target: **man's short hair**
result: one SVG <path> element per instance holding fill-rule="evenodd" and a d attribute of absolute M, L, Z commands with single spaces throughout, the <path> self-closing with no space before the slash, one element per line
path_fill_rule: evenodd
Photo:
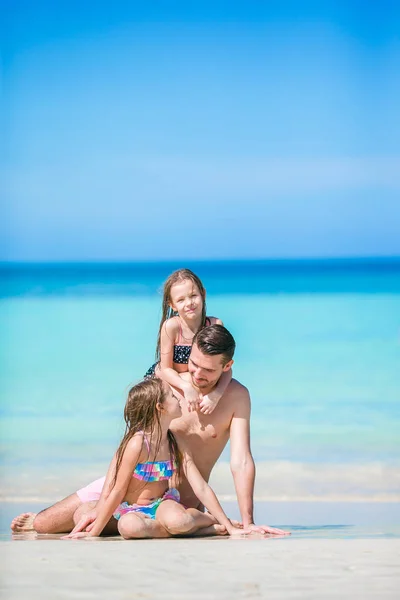
<path fill-rule="evenodd" d="M 196 345 L 203 354 L 212 356 L 217 355 L 222 355 L 223 357 L 222 361 L 225 366 L 233 357 L 236 345 L 233 337 L 229 331 L 223 326 L 219 324 L 215 324 L 213 325 L 204 327 L 199 331 L 195 335 L 192 343 Z"/>

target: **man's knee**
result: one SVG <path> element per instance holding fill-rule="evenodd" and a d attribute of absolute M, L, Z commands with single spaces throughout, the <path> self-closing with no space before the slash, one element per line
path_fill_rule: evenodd
<path fill-rule="evenodd" d="M 73 520 L 75 524 L 76 525 L 82 517 L 86 515 L 89 512 L 96 506 L 97 502 L 86 502 L 88 503 L 81 504 L 75 511 L 73 515 Z"/>
<path fill-rule="evenodd" d="M 62 533 L 69 532 L 73 527 L 73 517 L 74 513 L 80 504 L 80 499 L 75 493 L 52 506 L 42 511 L 36 515 L 33 523 L 33 527 L 37 533 L 43 534 Z"/>
<path fill-rule="evenodd" d="M 46 516 L 46 510 L 44 510 L 36 515 L 33 522 L 33 528 L 37 533 L 42 534 L 50 533 L 51 527 L 51 523 L 47 517 Z"/>

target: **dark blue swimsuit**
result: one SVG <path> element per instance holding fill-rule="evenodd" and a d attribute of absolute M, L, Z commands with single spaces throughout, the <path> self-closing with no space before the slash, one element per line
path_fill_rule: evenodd
<path fill-rule="evenodd" d="M 188 364 L 189 359 L 192 346 L 191 344 L 175 344 L 174 347 L 173 359 L 173 363 L 178 364 Z M 148 370 L 144 376 L 145 379 L 149 378 L 154 377 L 156 367 L 158 363 L 154 363 Z M 206 317 L 206 326 L 211 325 L 211 321 L 209 317 Z M 182 337 L 182 329 L 179 335 L 178 341 L 180 341 Z"/>

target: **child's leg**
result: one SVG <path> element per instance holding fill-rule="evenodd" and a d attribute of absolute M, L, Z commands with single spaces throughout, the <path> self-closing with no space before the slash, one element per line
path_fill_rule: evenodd
<path fill-rule="evenodd" d="M 156 521 L 159 521 L 166 530 L 172 535 L 192 535 L 199 531 L 198 535 L 220 535 L 226 533 L 225 528 L 217 522 L 215 518 L 208 513 L 204 513 L 192 508 L 186 509 L 180 504 L 172 500 L 165 500 L 159 507 L 156 514 Z"/>
<path fill-rule="evenodd" d="M 156 520 L 146 517 L 140 513 L 136 512 L 132 512 L 121 516 L 118 522 L 118 531 L 124 539 L 162 538 L 170 537 L 170 535 L 161 524 L 161 523 Z"/>
<path fill-rule="evenodd" d="M 227 535 L 226 527 L 220 524 L 210 513 L 205 513 L 196 509 L 191 508 L 186 510 L 195 518 L 196 522 L 201 527 L 190 532 L 190 536 L 204 536 Z M 207 518 L 208 524 L 206 525 L 200 525 L 200 521 L 205 524 Z"/>

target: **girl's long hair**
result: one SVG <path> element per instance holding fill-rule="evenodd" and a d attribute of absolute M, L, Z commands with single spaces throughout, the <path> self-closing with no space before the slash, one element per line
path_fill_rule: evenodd
<path fill-rule="evenodd" d="M 158 427 L 158 437 L 156 444 L 154 455 L 154 460 L 156 460 L 160 447 L 162 433 L 161 428 L 159 411 L 157 408 L 157 403 L 163 404 L 165 399 L 166 393 L 163 383 L 160 379 L 155 378 L 142 381 L 131 388 L 129 392 L 124 411 L 124 417 L 126 425 L 125 433 L 122 439 L 116 454 L 116 464 L 114 477 L 112 487 L 114 487 L 126 447 L 135 434 L 139 432 L 146 432 L 152 441 L 156 424 Z M 172 432 L 169 429 L 167 433 L 168 438 L 171 461 L 175 460 L 177 468 L 177 474 L 179 479 L 182 471 L 182 457 L 175 438 Z"/>
<path fill-rule="evenodd" d="M 203 300 L 202 316 L 201 323 L 199 330 L 205 326 L 206 322 L 206 294 L 204 286 L 198 276 L 189 269 L 179 269 L 171 274 L 165 282 L 163 288 L 162 314 L 160 322 L 159 330 L 157 339 L 156 354 L 155 358 L 156 362 L 160 362 L 161 354 L 160 350 L 161 346 L 161 333 L 164 322 L 173 314 L 170 304 L 171 304 L 171 289 L 174 284 L 189 280 L 197 287 Z"/>

